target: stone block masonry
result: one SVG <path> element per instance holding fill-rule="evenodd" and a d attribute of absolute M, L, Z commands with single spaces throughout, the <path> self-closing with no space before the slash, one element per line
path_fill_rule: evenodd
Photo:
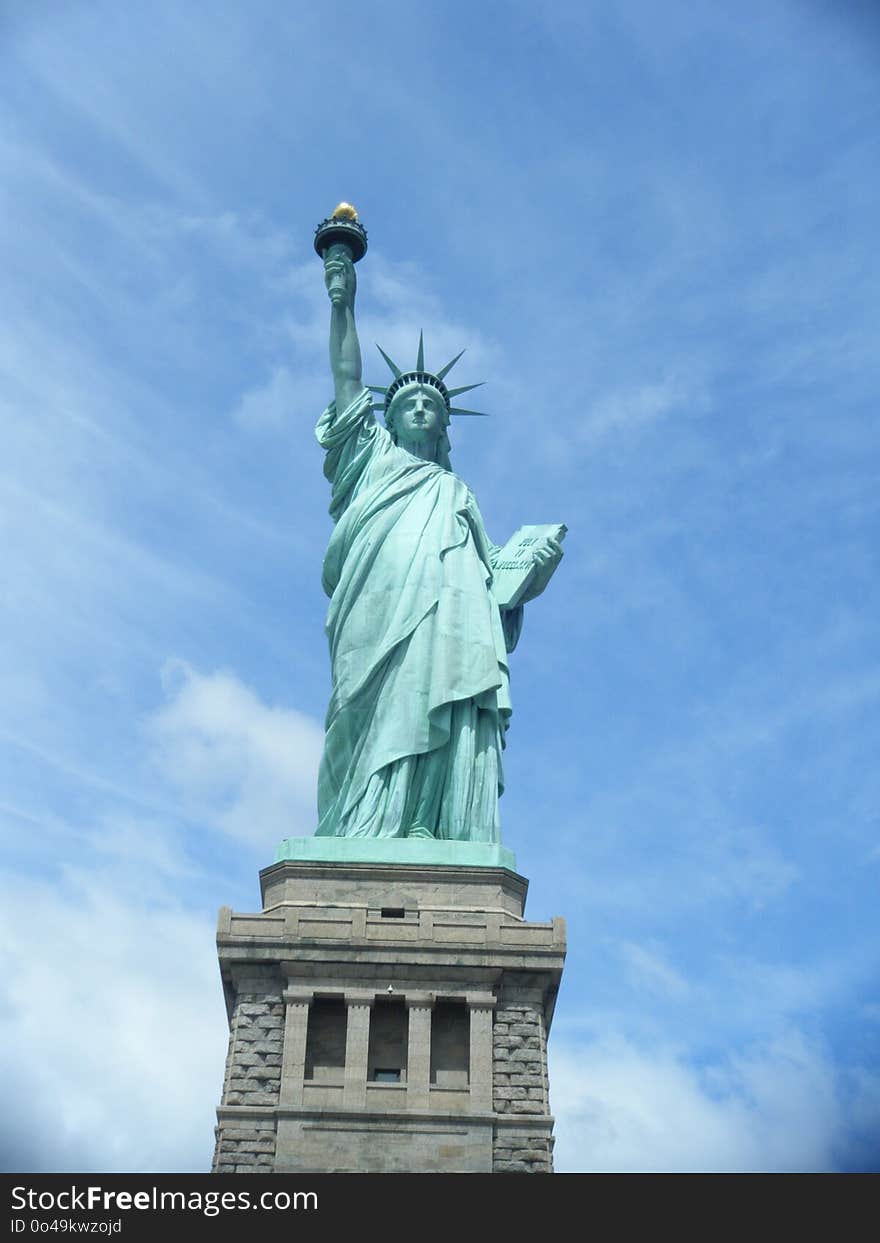
<path fill-rule="evenodd" d="M 501 1001 L 496 1011 L 493 1033 L 493 1108 L 503 1118 L 496 1127 L 493 1150 L 493 1169 L 497 1172 L 552 1173 L 552 1137 L 517 1124 L 546 1116 L 549 1112 L 549 1083 L 547 1061 L 547 1042 L 543 1008 L 526 978 L 518 972 L 506 982 Z"/>
<path fill-rule="evenodd" d="M 276 1124 L 274 1119 L 257 1116 L 249 1118 L 243 1114 L 238 1120 L 238 1125 L 218 1125 L 215 1129 L 216 1138 L 213 1171 L 219 1173 L 270 1173 L 274 1171 L 276 1140 Z"/>
<path fill-rule="evenodd" d="M 215 1170 L 222 1173 L 271 1172 L 274 1167 L 276 1122 L 274 1116 L 263 1111 L 275 1109 L 279 1101 L 285 1014 L 281 977 L 271 968 L 261 967 L 239 980 L 231 1016 L 223 1095 L 224 1104 L 235 1108 L 236 1116 L 216 1127 Z"/>

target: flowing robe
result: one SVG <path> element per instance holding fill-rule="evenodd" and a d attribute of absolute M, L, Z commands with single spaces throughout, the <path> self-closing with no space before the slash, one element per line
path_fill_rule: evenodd
<path fill-rule="evenodd" d="M 340 415 L 332 403 L 317 423 L 317 438 L 326 451 L 324 472 L 332 486 L 330 513 L 336 523 L 324 561 L 323 586 L 330 598 L 326 627 L 331 653 L 332 683 L 318 793 L 319 835 L 423 837 L 490 842 L 500 841 L 497 803 L 503 784 L 501 753 L 510 712 L 507 654 L 515 646 L 522 620 L 522 608 L 501 613 L 491 590 L 493 553 L 476 501 L 467 486 L 445 467 L 420 460 L 395 443 L 373 417 L 370 394 L 366 390 Z"/>

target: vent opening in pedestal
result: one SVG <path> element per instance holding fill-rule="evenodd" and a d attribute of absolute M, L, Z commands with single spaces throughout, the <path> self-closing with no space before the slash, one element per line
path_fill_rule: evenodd
<path fill-rule="evenodd" d="M 368 1080 L 372 1082 L 404 1082 L 408 1053 L 408 1015 L 403 999 L 377 1000 L 371 1011 L 368 1058 Z M 397 1078 L 393 1080 L 386 1077 L 379 1078 L 380 1073 L 384 1076 L 396 1072 Z"/>
<path fill-rule="evenodd" d="M 470 1074 L 470 1018 L 468 1009 L 464 1002 L 454 1001 L 439 1001 L 434 1007 L 431 1018 L 431 1048 L 430 1083 L 438 1087 L 468 1087 Z"/>
<path fill-rule="evenodd" d="M 312 1003 L 309 1010 L 307 1034 L 305 1068 L 305 1079 L 321 1081 L 335 1080 L 341 1082 L 344 1076 L 347 1028 L 347 1009 L 343 999 L 316 998 Z"/>

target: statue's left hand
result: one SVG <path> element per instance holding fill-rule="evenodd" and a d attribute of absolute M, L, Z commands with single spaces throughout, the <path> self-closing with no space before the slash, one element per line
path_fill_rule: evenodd
<path fill-rule="evenodd" d="M 519 603 L 526 603 L 538 597 L 545 590 L 563 555 L 563 550 L 558 540 L 549 537 L 535 548 L 534 557 L 534 568 L 528 588 Z"/>

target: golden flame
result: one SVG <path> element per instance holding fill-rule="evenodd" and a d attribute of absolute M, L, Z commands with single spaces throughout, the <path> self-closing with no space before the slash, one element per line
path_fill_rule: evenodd
<path fill-rule="evenodd" d="M 346 202 L 340 202 L 331 214 L 331 219 L 345 219 L 354 221 L 358 221 L 358 214 L 356 208 L 352 205 Z"/>

